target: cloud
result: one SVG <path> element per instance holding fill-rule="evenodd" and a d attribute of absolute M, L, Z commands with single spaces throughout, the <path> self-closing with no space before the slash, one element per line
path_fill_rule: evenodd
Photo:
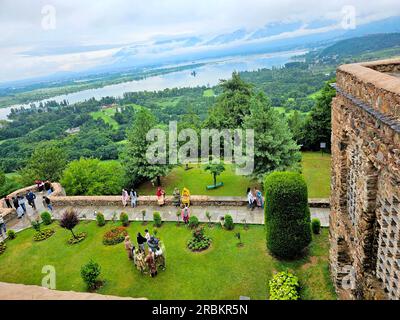
<path fill-rule="evenodd" d="M 101 1 L 89 0 L 84 1 L 76 0 L 63 1 L 59 0 L 41 0 L 37 1 L 23 0 L 0 0 L 0 59 L 7 59 L 15 69 L 9 67 L 0 77 L 0 81 L 50 73 L 68 69 L 81 70 L 103 62 L 105 51 L 109 56 L 118 48 L 133 44 L 145 46 L 150 51 L 164 50 L 165 47 L 150 46 L 157 40 L 188 37 L 202 37 L 209 40 L 218 35 L 241 29 L 249 31 L 258 29 L 270 23 L 282 22 L 293 23 L 300 22 L 305 26 L 316 21 L 340 21 L 342 6 L 353 5 L 360 23 L 376 20 L 395 15 L 400 15 L 400 7 L 397 0 L 366 1 L 362 0 L 342 0 L 327 2 L 316 0 L 282 0 L 278 1 L 268 0 L 147 0 L 105 0 Z M 51 5 L 55 10 L 55 29 L 43 29 L 43 21 L 48 18 L 48 13 L 42 13 L 43 7 Z M 292 34 L 312 32 L 300 28 Z M 193 41 L 193 47 L 200 46 L 199 42 Z M 171 50 L 180 50 L 171 44 Z M 174 45 L 180 45 L 178 40 Z"/>

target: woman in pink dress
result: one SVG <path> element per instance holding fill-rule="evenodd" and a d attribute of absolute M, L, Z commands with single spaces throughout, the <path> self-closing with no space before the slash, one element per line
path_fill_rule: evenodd
<path fill-rule="evenodd" d="M 129 199 L 129 195 L 127 191 L 124 189 L 122 189 L 122 203 L 124 207 L 126 207 Z"/>

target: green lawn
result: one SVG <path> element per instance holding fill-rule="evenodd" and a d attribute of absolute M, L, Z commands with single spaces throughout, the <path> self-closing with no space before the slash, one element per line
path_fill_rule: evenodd
<path fill-rule="evenodd" d="M 115 129 L 118 129 L 119 125 L 114 119 L 112 116 L 116 113 L 116 109 L 114 108 L 109 108 L 105 109 L 94 112 L 91 113 L 91 116 L 96 120 L 100 118 L 103 119 L 104 122 L 110 125 Z"/>
<path fill-rule="evenodd" d="M 331 154 L 323 154 L 323 155 L 319 152 L 302 152 L 302 169 L 303 175 L 307 183 L 308 187 L 308 194 L 310 198 L 329 198 L 330 194 L 330 184 Z"/>
<path fill-rule="evenodd" d="M 212 176 L 207 172 L 204 171 L 202 165 L 191 165 L 192 169 L 185 171 L 183 166 L 177 167 L 172 170 L 169 175 L 162 179 L 162 184 L 168 194 L 171 195 L 175 187 L 181 188 L 188 187 L 192 194 L 201 195 L 228 196 L 245 196 L 247 187 L 260 186 L 257 182 L 251 180 L 245 176 L 237 176 L 232 165 L 226 164 L 226 171 L 217 177 L 217 182 L 221 181 L 224 182 L 224 186 L 214 190 L 206 190 L 206 186 L 213 184 Z M 330 154 L 325 154 L 322 156 L 320 152 L 302 152 L 302 171 L 308 186 L 309 198 L 327 198 L 330 194 Z M 146 195 L 154 195 L 156 188 L 152 186 L 150 181 L 141 185 L 138 190 L 139 194 Z"/>
<path fill-rule="evenodd" d="M 234 196 L 246 196 L 247 187 L 259 186 L 257 182 L 251 181 L 247 176 L 239 176 L 235 174 L 235 170 L 233 166 L 228 164 L 225 165 L 226 170 L 221 175 L 217 177 L 217 182 L 224 182 L 224 186 L 213 190 L 206 190 L 206 185 L 213 185 L 213 176 L 208 172 L 204 171 L 203 166 L 198 164 L 190 165 L 191 169 L 185 171 L 184 166 L 180 166 L 173 169 L 166 177 L 162 178 L 162 184 L 167 194 L 171 195 L 175 187 L 178 187 L 181 191 L 183 187 L 187 187 L 193 195 Z M 154 195 L 156 188 L 149 182 L 142 184 L 138 190 L 139 194 L 146 195 Z"/>
<path fill-rule="evenodd" d="M 214 90 L 212 89 L 208 89 L 204 91 L 203 94 L 204 97 L 211 97 L 215 96 Z"/>
<path fill-rule="evenodd" d="M 175 223 L 166 223 L 158 230 L 158 236 L 164 241 L 166 248 L 167 269 L 154 278 L 140 274 L 128 259 L 122 243 L 114 246 L 103 246 L 102 241 L 102 234 L 112 226 L 110 221 L 103 227 L 99 227 L 93 222 L 81 222 L 75 231 L 86 231 L 89 235 L 83 242 L 71 246 L 66 243 L 71 233 L 53 224 L 57 232 L 50 238 L 42 242 L 33 242 L 32 237 L 34 232 L 31 228 L 17 234 L 17 238 L 7 242 L 7 249 L 0 257 L 0 281 L 28 284 L 40 285 L 44 274 L 40 273 L 44 265 L 54 265 L 56 272 L 56 286 L 58 290 L 85 291 L 85 286 L 80 276 L 80 267 L 92 258 L 101 265 L 101 278 L 105 281 L 105 285 L 99 289 L 98 293 L 123 296 L 144 297 L 151 299 L 238 299 L 240 295 L 249 296 L 253 299 L 265 299 L 267 295 L 267 282 L 275 272 L 289 269 L 298 276 L 303 289 L 301 294 L 303 299 L 336 299 L 329 277 L 328 268 L 328 230 L 323 230 L 321 235 L 315 236 L 308 257 L 292 262 L 280 262 L 266 252 L 264 226 L 252 226 L 246 231 L 237 224 L 235 230 L 241 232 L 244 246 L 239 248 L 233 231 L 224 231 L 218 225 L 210 229 L 206 226 L 206 232 L 213 240 L 211 248 L 202 253 L 193 253 L 186 249 L 186 243 L 192 233 L 184 226 L 177 227 Z M 145 229 L 140 222 L 135 222 L 127 229 L 132 238 L 137 232 Z"/>

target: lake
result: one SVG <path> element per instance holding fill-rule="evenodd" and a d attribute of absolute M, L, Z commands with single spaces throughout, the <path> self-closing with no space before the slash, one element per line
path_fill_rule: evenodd
<path fill-rule="evenodd" d="M 245 56 L 226 58 L 220 60 L 208 61 L 205 65 L 189 70 L 179 71 L 151 77 L 140 80 L 126 82 L 94 89 L 84 90 L 78 92 L 57 96 L 47 99 L 42 100 L 41 102 L 53 100 L 58 102 L 66 100 L 71 104 L 87 100 L 93 97 L 97 99 L 108 96 L 121 97 L 125 92 L 152 91 L 162 90 L 169 88 L 193 87 L 207 85 L 212 86 L 217 85 L 220 79 L 226 79 L 230 78 L 233 71 L 252 71 L 264 68 L 268 68 L 281 66 L 290 61 L 293 56 L 304 54 L 308 52 L 307 50 L 300 50 L 296 51 L 289 51 L 258 55 Z M 30 106 L 21 104 L 5 108 L 0 108 L 0 119 L 6 119 L 12 108 L 23 106 L 28 107 Z M 192 71 L 196 71 L 196 76 L 191 75 Z M 33 102 L 38 104 L 40 101 Z"/>

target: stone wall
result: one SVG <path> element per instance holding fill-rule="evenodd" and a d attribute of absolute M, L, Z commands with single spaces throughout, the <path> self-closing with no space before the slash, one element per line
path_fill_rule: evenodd
<path fill-rule="evenodd" d="M 400 61 L 390 60 L 372 63 L 341 66 L 337 71 L 337 95 L 332 104 L 332 166 L 330 232 L 330 265 L 331 273 L 339 297 L 345 299 L 400 299 L 400 204 L 400 79 L 384 73 L 399 70 Z"/>

